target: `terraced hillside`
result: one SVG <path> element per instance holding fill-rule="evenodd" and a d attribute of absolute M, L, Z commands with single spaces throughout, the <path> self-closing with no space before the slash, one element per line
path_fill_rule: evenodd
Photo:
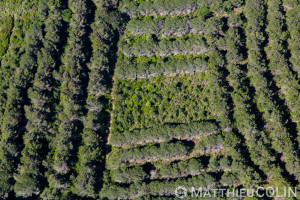
<path fill-rule="evenodd" d="M 298 197 L 281 197 L 285 199 L 300 199 L 300 60 L 300 6 L 298 0 L 68 0 L 0 0 L 0 189 L 0 199 L 128 199 L 151 200 L 178 199 L 177 189 L 183 187 L 188 189 L 185 199 L 195 199 L 192 187 L 219 191 L 213 196 L 203 196 L 198 199 L 241 199 L 240 197 L 220 194 L 221 190 L 250 189 L 263 192 L 277 189 L 275 193 L 264 199 L 276 199 L 288 188 L 298 191 Z M 261 195 L 253 192 L 251 196 L 242 199 L 262 199 Z"/>

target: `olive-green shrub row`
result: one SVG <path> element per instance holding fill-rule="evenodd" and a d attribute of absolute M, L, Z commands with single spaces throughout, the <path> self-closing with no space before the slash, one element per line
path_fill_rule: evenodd
<path fill-rule="evenodd" d="M 183 55 L 176 56 L 172 56 L 164 58 L 151 57 L 149 58 L 131 58 L 120 55 L 117 62 L 115 72 L 114 74 L 116 79 L 136 79 L 147 78 L 164 75 L 176 75 L 180 73 L 184 73 L 189 74 L 187 73 L 204 72 L 207 68 L 207 63 L 206 59 L 201 56 L 181 56 Z"/>
<path fill-rule="evenodd" d="M 167 143 L 163 143 L 152 145 L 134 148 L 120 150 L 116 150 L 109 154 L 109 156 L 106 163 L 108 168 L 111 169 L 116 169 L 127 164 L 128 163 L 142 163 L 151 161 L 162 160 L 166 160 L 170 159 L 174 157 L 179 157 L 187 155 L 190 151 L 191 149 L 192 148 L 187 145 L 179 141 L 177 142 Z"/>
<path fill-rule="evenodd" d="M 264 33 L 264 25 L 260 22 L 265 20 L 265 6 L 263 1 L 250 0 L 246 2 L 245 13 L 248 23 L 246 29 L 247 43 L 249 62 L 248 66 L 251 85 L 255 88 L 256 100 L 258 108 L 262 113 L 268 128 L 267 130 L 270 132 L 269 136 L 272 141 L 272 147 L 278 152 L 283 154 L 283 157 L 286 164 L 286 168 L 289 173 L 295 175 L 296 179 L 300 180 L 300 175 L 298 172 L 300 168 L 300 162 L 296 150 L 295 143 L 293 142 L 291 134 L 288 132 L 287 125 L 282 112 L 281 105 L 277 102 L 278 98 L 271 87 L 271 83 L 265 75 L 267 73 L 266 63 L 264 57 L 264 47 L 265 37 L 263 37 Z"/>
<path fill-rule="evenodd" d="M 116 132 L 111 133 L 110 137 L 110 141 L 109 141 L 112 146 L 120 147 L 124 145 L 132 145 L 139 144 L 163 142 L 168 141 L 174 139 L 181 139 L 190 140 L 213 134 L 215 134 L 218 130 L 218 125 L 212 122 L 207 122 L 198 122 L 186 124 L 171 125 L 167 124 L 165 125 L 152 127 L 147 129 L 137 129 L 132 131 Z"/>
<path fill-rule="evenodd" d="M 200 15 L 203 13 L 203 7 L 208 8 L 209 6 L 209 11 L 221 13 L 233 11 L 233 8 L 238 7 L 244 4 L 244 0 L 229 0 L 227 1 L 219 0 L 164 0 L 142 1 L 122 0 L 120 3 L 120 11 L 130 16 L 131 18 L 139 16 L 154 16 L 158 15 L 162 16 L 169 15 L 184 15 L 194 13 Z"/>

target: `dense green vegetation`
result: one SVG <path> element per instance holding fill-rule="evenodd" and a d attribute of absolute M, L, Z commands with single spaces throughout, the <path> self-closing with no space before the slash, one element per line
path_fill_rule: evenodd
<path fill-rule="evenodd" d="M 111 134 L 109 143 L 113 146 L 119 147 L 126 144 L 132 145 L 137 144 L 143 144 L 147 143 L 156 142 L 168 141 L 174 139 L 187 139 L 192 140 L 190 139 L 198 138 L 216 133 L 218 131 L 218 127 L 215 123 L 207 122 L 198 122 L 200 123 L 180 124 L 175 126 L 173 125 L 165 125 L 156 127 L 152 127 L 147 129 L 136 129 L 133 131 L 116 132 Z"/>
<path fill-rule="evenodd" d="M 122 80 L 123 79 L 134 79 L 147 78 L 155 76 L 168 75 L 176 75 L 181 73 L 185 73 L 204 72 L 207 68 L 207 61 L 203 55 L 195 56 L 190 55 L 186 56 L 180 55 L 178 56 L 172 56 L 164 58 L 154 57 L 147 58 L 143 57 L 137 58 L 129 58 L 124 56 L 120 56 L 116 64 L 115 78 Z"/>
<path fill-rule="evenodd" d="M 113 106 L 114 107 L 112 117 L 112 131 L 119 131 L 132 130 L 138 128 L 148 128 L 156 124 L 175 123 L 184 123 L 203 120 L 212 118 L 209 115 L 209 106 L 207 102 L 206 95 L 203 90 L 204 82 L 204 75 L 200 73 L 195 73 L 197 74 L 189 75 L 184 74 L 174 77 L 159 76 L 147 79 L 141 79 L 137 81 L 131 80 L 115 80 L 113 95 L 114 99 Z"/>
<path fill-rule="evenodd" d="M 178 186 L 208 189 L 224 189 L 294 187 L 300 187 L 300 55 L 300 6 L 297 0 L 51 0 L 0 0 L 0 199 L 37 199 L 54 200 L 99 199 L 108 200 L 121 199 L 158 200 L 177 199 L 174 192 Z M 200 199 L 239 199 L 221 197 L 219 192 L 217 197 Z M 193 199 L 189 193 L 186 199 Z M 246 199 L 260 199 L 255 197 Z"/>

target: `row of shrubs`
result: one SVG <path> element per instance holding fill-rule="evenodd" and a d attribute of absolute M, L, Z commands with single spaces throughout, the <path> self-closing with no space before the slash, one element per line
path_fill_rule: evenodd
<path fill-rule="evenodd" d="M 143 163 L 151 161 L 162 160 L 166 160 L 170 159 L 174 157 L 179 157 L 187 155 L 191 153 L 194 154 L 206 154 L 215 151 L 219 151 L 224 149 L 224 138 L 220 133 L 215 135 L 211 135 L 204 137 L 196 143 L 194 149 L 190 144 L 186 144 L 180 141 L 174 142 L 164 142 L 162 143 L 143 146 L 132 148 L 126 149 L 116 150 L 111 153 L 108 158 L 107 163 L 109 169 L 116 169 L 126 165 L 126 164 Z"/>
<path fill-rule="evenodd" d="M 164 75 L 175 75 L 181 73 L 185 73 L 204 72 L 207 68 L 207 63 L 206 59 L 201 56 L 172 56 L 164 58 L 151 57 L 148 59 L 135 58 L 131 58 L 120 55 L 116 64 L 115 77 L 118 79 L 138 79 Z"/>
<path fill-rule="evenodd" d="M 230 94 L 230 89 L 227 82 L 226 83 L 227 74 L 225 70 L 221 68 L 226 64 L 224 55 L 221 52 L 217 51 L 209 54 L 209 63 L 207 73 L 206 71 L 208 85 L 207 83 L 206 88 L 208 95 L 208 99 L 214 110 L 215 116 L 220 123 L 222 130 L 224 130 L 224 145 L 225 149 L 231 157 L 233 163 L 232 172 L 236 174 L 243 185 L 250 188 L 262 182 L 262 177 L 258 175 L 257 169 L 253 165 L 251 161 L 248 156 L 249 154 L 247 148 L 242 140 L 242 136 L 237 132 L 233 126 L 233 121 L 232 114 L 233 108 L 231 107 L 232 101 Z"/>
<path fill-rule="evenodd" d="M 29 198 L 34 195 L 42 192 L 45 187 L 46 177 L 44 174 L 45 169 L 43 163 L 46 159 L 47 154 L 47 150 L 49 147 L 49 140 L 52 139 L 53 131 L 52 119 L 53 111 L 53 105 L 51 101 L 54 95 L 55 80 L 53 76 L 53 70 L 57 70 L 58 66 L 58 61 L 60 53 L 60 44 L 62 41 L 60 35 L 62 34 L 63 24 L 61 20 L 61 5 L 55 0 L 48 1 L 47 9 L 49 9 L 48 15 L 40 16 L 45 22 L 45 35 L 43 39 L 42 48 L 38 51 L 37 58 L 37 70 L 33 82 L 33 86 L 29 89 L 28 94 L 31 104 L 25 107 L 25 112 L 27 120 L 26 130 L 28 131 L 23 135 L 24 147 L 21 153 L 20 163 L 18 167 L 18 173 L 16 176 L 16 182 L 14 186 L 14 190 L 17 197 Z M 41 4 L 39 11 L 45 5 Z M 58 35 L 57 37 L 53 37 L 53 34 Z"/>
<path fill-rule="evenodd" d="M 136 165 L 128 167 L 122 167 L 116 170 L 112 170 L 111 172 L 112 181 L 120 183 L 130 183 L 138 181 L 142 181 L 146 179 L 173 179 L 177 178 L 191 176 L 189 175 L 195 176 L 205 172 L 206 171 L 214 172 L 227 171 L 231 171 L 232 159 L 228 156 L 224 156 L 220 154 L 216 154 L 210 157 L 208 165 L 206 158 L 202 157 L 190 158 L 186 160 L 177 161 L 169 163 L 162 164 L 157 166 L 153 170 L 145 169 L 148 167 L 141 165 Z"/>
<path fill-rule="evenodd" d="M 282 173 L 282 169 L 276 164 L 276 159 L 274 153 L 274 149 L 271 148 L 271 143 L 268 138 L 266 134 L 256 122 L 257 119 L 261 121 L 255 114 L 256 105 L 252 103 L 253 101 L 250 95 L 248 79 L 246 75 L 246 66 L 239 65 L 237 64 L 233 64 L 235 61 L 231 59 L 232 54 L 233 56 L 234 49 L 239 49 L 243 48 L 243 43 L 236 42 L 235 38 L 241 38 L 239 27 L 229 26 L 228 32 L 233 34 L 226 34 L 226 38 L 228 49 L 226 56 L 227 60 L 230 64 L 226 67 L 229 73 L 227 77 L 229 84 L 233 89 L 231 96 L 233 103 L 235 107 L 233 115 L 235 122 L 237 128 L 241 134 L 245 137 L 247 146 L 249 150 L 250 156 L 253 161 L 264 173 L 268 175 L 272 174 L 270 181 L 271 184 L 277 185 L 276 181 L 282 183 L 286 186 L 290 185 L 284 177 Z"/>
<path fill-rule="evenodd" d="M 143 18 L 139 19 L 139 18 L 131 20 L 127 23 L 126 28 L 130 35 L 141 35 L 145 34 L 152 35 L 156 35 L 164 37 L 170 37 L 175 36 L 180 37 L 190 33 L 195 34 L 216 35 L 216 34 L 220 35 L 224 35 L 224 23 L 222 18 L 213 16 L 205 20 L 200 17 L 193 17 L 195 18 L 187 17 L 172 17 L 162 18 Z M 239 22 L 234 22 L 237 23 Z"/>
<path fill-rule="evenodd" d="M 289 173 L 294 175 L 297 180 L 300 180 L 300 175 L 298 172 L 300 168 L 300 162 L 297 154 L 296 147 L 291 135 L 288 131 L 287 126 L 287 120 L 284 119 L 284 114 L 282 111 L 282 105 L 278 101 L 279 97 L 275 95 L 273 88 L 271 88 L 272 83 L 266 76 L 268 71 L 264 57 L 264 45 L 265 41 L 264 32 L 264 25 L 260 22 L 265 20 L 265 13 L 266 13 L 264 1 L 250 0 L 246 2 L 245 11 L 245 15 L 248 21 L 246 29 L 247 43 L 249 62 L 249 67 L 248 65 L 251 85 L 255 88 L 256 94 L 256 101 L 259 109 L 263 114 L 264 119 L 270 133 L 269 136 L 272 141 L 272 147 L 278 152 L 283 154 L 283 159 L 286 163 L 285 167 Z"/>
<path fill-rule="evenodd" d="M 159 160 L 167 160 L 176 157 L 186 156 L 190 151 L 191 147 L 179 141 L 178 142 L 162 143 L 158 144 L 139 147 L 121 150 L 117 151 L 117 150 L 112 152 L 109 156 L 107 160 L 107 168 L 110 169 L 116 169 L 127 164 L 137 163 L 141 163 Z"/>
<path fill-rule="evenodd" d="M 236 7 L 240 7 L 245 2 L 242 0 L 230 0 L 226 1 L 220 0 L 205 0 L 207 1 L 199 0 L 168 0 L 160 1 L 162 0 L 144 1 L 140 1 L 122 0 L 120 3 L 120 11 L 125 14 L 129 15 L 131 18 L 139 16 L 154 16 L 158 15 L 162 16 L 169 15 L 185 15 L 193 13 L 198 14 L 202 14 L 203 7 L 207 8 L 209 7 L 211 12 L 217 12 L 219 13 L 230 12 Z"/>
<path fill-rule="evenodd" d="M 290 60 L 292 64 L 292 68 L 298 73 L 298 79 L 300 76 L 300 60 L 299 56 L 300 52 L 300 43 L 299 39 L 300 35 L 299 27 L 300 21 L 299 13 L 300 11 L 300 7 L 299 3 L 295 0 L 287 0 L 283 2 L 290 7 L 295 6 L 291 9 L 287 9 L 286 14 L 286 21 L 288 28 L 289 36 L 288 43 L 291 55 Z M 294 1 L 293 2 L 293 3 L 290 2 Z"/>
<path fill-rule="evenodd" d="M 159 180 L 152 181 L 148 183 L 137 182 L 132 184 L 128 186 L 123 186 L 116 184 L 105 184 L 102 189 L 100 193 L 100 197 L 104 199 L 131 199 L 146 195 L 163 196 L 173 196 L 177 187 L 182 186 L 189 188 L 197 186 L 197 187 L 201 187 L 204 189 L 211 189 L 216 187 L 217 179 L 216 175 L 208 173 L 204 173 L 199 175 L 188 178 L 181 178 L 174 180 L 161 181 Z"/>
<path fill-rule="evenodd" d="M 294 73 L 293 68 L 297 70 L 297 66 L 300 67 L 300 62 L 296 63 L 292 56 L 291 58 L 292 64 L 290 62 L 288 58 L 289 50 L 287 47 L 287 41 L 285 27 L 285 19 L 283 7 L 281 0 L 272 0 L 268 2 L 268 13 L 267 18 L 269 23 L 267 27 L 267 31 L 269 39 L 269 45 L 265 48 L 269 62 L 268 66 L 274 76 L 274 80 L 277 84 L 283 94 L 284 95 L 290 110 L 292 120 L 297 124 L 300 120 L 300 86 L 297 77 Z M 299 54 L 300 52 L 299 50 L 300 44 L 298 40 L 298 49 L 297 46 L 297 41 L 289 43 L 292 50 L 295 46 Z M 298 132 L 300 131 L 300 127 L 298 124 Z M 300 136 L 298 137 L 299 141 L 300 141 Z M 294 34 L 291 35 L 294 36 Z"/>
<path fill-rule="evenodd" d="M 167 179 L 171 178 L 172 179 L 186 176 L 191 175 L 195 176 L 204 171 L 207 165 L 202 159 L 198 158 L 191 158 L 191 159 L 169 163 L 163 164 L 157 168 L 150 171 L 145 169 L 144 170 L 145 166 L 139 165 L 128 167 L 122 167 L 116 170 L 111 170 L 112 181 L 120 183 L 130 183 L 138 181 L 142 181 L 146 179 L 154 179 L 163 178 Z"/>
<path fill-rule="evenodd" d="M 144 57 L 149 57 L 157 55 L 164 57 L 172 55 L 177 55 L 182 54 L 186 55 L 195 54 L 197 55 L 207 53 L 211 51 L 205 39 L 201 36 L 194 36 L 182 38 L 177 38 L 174 40 L 163 39 L 159 41 L 155 40 L 151 37 L 138 37 L 130 38 L 130 40 L 123 39 L 119 45 L 119 49 L 125 56 L 130 57 L 134 56 L 141 57 L 146 56 Z M 220 47 L 224 47 L 226 44 L 220 44 Z"/>
<path fill-rule="evenodd" d="M 198 138 L 216 133 L 218 130 L 218 125 L 212 122 L 203 122 L 192 123 L 186 124 L 172 125 L 168 124 L 149 128 L 145 129 L 137 129 L 132 131 L 116 132 L 111 133 L 109 142 L 113 146 L 119 147 L 125 145 L 129 145 L 162 142 L 169 141 L 173 139 L 186 139 L 191 140 L 195 138 Z"/>
<path fill-rule="evenodd" d="M 42 45 L 43 30 L 42 29 L 40 16 L 38 13 L 38 6 L 37 2 L 31 2 L 27 4 L 34 7 L 30 15 L 22 15 L 19 19 L 15 21 L 15 27 L 13 30 L 10 47 L 1 62 L 1 95 L 0 99 L 1 105 L 1 130 L 0 153 L 0 198 L 5 199 L 9 199 L 12 197 L 15 181 L 14 176 L 17 172 L 17 168 L 20 160 L 20 154 L 23 146 L 22 142 L 22 138 L 25 131 L 26 130 L 24 125 L 27 121 L 25 114 L 25 110 L 24 106 L 28 103 L 26 99 L 28 90 L 33 83 L 36 70 L 37 70 L 37 55 Z M 20 190 L 20 186 L 16 186 L 16 191 Z M 23 195 L 19 193 L 18 196 Z M 31 132 L 30 135 L 35 133 Z M 25 139 L 27 140 L 28 135 Z M 30 122 L 37 123 L 32 121 Z"/>

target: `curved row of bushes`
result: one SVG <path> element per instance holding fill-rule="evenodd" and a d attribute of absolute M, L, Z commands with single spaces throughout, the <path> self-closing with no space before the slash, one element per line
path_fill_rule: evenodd
<path fill-rule="evenodd" d="M 126 145 L 130 145 L 150 143 L 163 142 L 169 141 L 173 139 L 179 139 L 177 140 L 184 139 L 191 140 L 195 138 L 198 138 L 209 135 L 214 134 L 218 131 L 218 127 L 215 123 L 211 122 L 207 122 L 203 122 L 191 123 L 187 124 L 171 125 L 168 124 L 160 126 L 153 127 L 145 129 L 138 129 L 131 131 L 119 132 L 115 132 L 111 133 L 109 143 L 113 146 L 120 147 Z"/>
<path fill-rule="evenodd" d="M 167 75 L 175 75 L 181 73 L 187 73 L 204 72 L 207 68 L 207 63 L 206 59 L 199 56 L 174 56 L 163 58 L 154 58 L 154 62 L 151 58 L 147 59 L 142 59 L 130 58 L 120 55 L 117 62 L 116 67 L 115 74 L 114 74 L 117 79 L 135 79 L 148 78 L 156 76 Z"/>
<path fill-rule="evenodd" d="M 186 160 L 175 161 L 170 163 L 160 164 L 150 171 L 147 169 L 143 169 L 147 166 L 139 165 L 119 168 L 110 172 L 113 182 L 122 183 L 130 183 L 140 181 L 147 179 L 173 179 L 183 177 L 191 176 L 195 176 L 205 172 L 205 171 L 216 172 L 220 172 L 221 170 L 226 171 L 231 171 L 232 160 L 229 156 L 225 156 L 218 154 L 210 157 L 209 165 L 205 159 L 200 157 L 196 158 L 190 158 Z"/>
<path fill-rule="evenodd" d="M 19 66 L 20 58 L 23 53 L 24 53 L 25 49 L 23 48 L 25 45 L 25 34 L 27 31 L 29 27 L 29 26 L 26 22 L 26 26 L 23 26 L 28 17 L 24 16 L 13 21 L 13 29 L 11 30 L 11 34 L 9 40 L 9 47 L 4 47 L 6 43 L 2 44 L 5 49 L 8 48 L 1 58 L 0 61 L 1 65 L 0 84 L 0 112 L 1 116 L 3 116 L 5 109 L 5 105 L 7 101 L 7 94 L 9 86 L 11 79 L 11 77 L 13 77 L 16 70 Z M 4 32 L 8 32 L 4 27 Z M 7 18 L 2 18 L 5 19 Z"/>

